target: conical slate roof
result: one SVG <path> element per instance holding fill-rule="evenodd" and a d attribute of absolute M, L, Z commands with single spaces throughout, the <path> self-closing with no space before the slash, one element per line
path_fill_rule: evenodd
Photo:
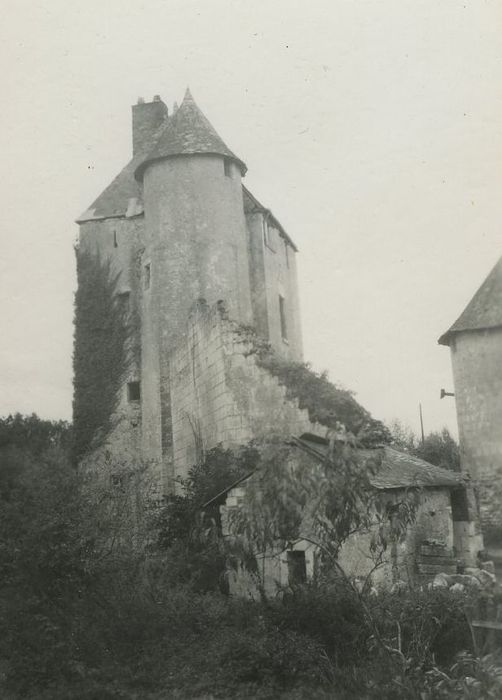
<path fill-rule="evenodd" d="M 136 169 L 135 174 L 136 179 L 141 180 L 148 164 L 171 156 L 201 154 L 218 154 L 232 159 L 240 168 L 243 176 L 247 169 L 245 165 L 226 145 L 196 104 L 188 88 L 183 101 L 176 112 L 167 120 L 166 125 L 159 135 L 153 148 Z"/>
<path fill-rule="evenodd" d="M 465 331 L 480 330 L 502 327 L 502 257 L 501 257 L 465 309 L 449 330 L 440 337 L 438 342 L 443 345 L 450 345 L 453 334 Z"/>

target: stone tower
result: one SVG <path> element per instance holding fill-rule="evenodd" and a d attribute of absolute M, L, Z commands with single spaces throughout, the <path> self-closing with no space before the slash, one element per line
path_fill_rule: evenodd
<path fill-rule="evenodd" d="M 119 276 L 118 294 L 137 315 L 133 342 L 139 349 L 124 380 L 117 406 L 116 426 L 107 440 L 107 449 L 120 459 L 142 459 L 154 464 L 161 489 L 171 491 L 175 477 L 184 474 L 201 443 L 205 450 L 219 443 L 227 445 L 257 436 L 252 405 L 243 406 L 235 372 L 232 381 L 228 372 L 240 350 L 235 335 L 253 327 L 258 336 L 268 341 L 279 356 L 293 360 L 303 359 L 296 274 L 296 247 L 276 218 L 241 184 L 247 167 L 225 144 L 187 91 L 181 105 L 171 115 L 158 95 L 149 104 L 141 99 L 132 107 L 133 158 L 79 219 L 79 249 L 98 252 L 101 260 L 108 259 Z"/>
<path fill-rule="evenodd" d="M 445 334 L 439 339 L 439 343 L 450 347 L 454 381 L 462 470 L 469 473 L 477 487 L 482 525 L 486 534 L 502 527 L 502 257 L 490 273 L 460 316 Z"/>

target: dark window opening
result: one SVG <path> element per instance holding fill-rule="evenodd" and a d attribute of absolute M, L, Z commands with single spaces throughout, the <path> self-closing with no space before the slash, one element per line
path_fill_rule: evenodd
<path fill-rule="evenodd" d="M 265 245 L 271 250 L 273 250 L 271 243 L 271 240 L 269 226 L 268 221 L 264 218 L 262 223 L 263 229 L 263 240 Z"/>
<path fill-rule="evenodd" d="M 289 254 L 289 247 L 287 241 L 284 241 L 285 245 L 285 253 L 286 265 L 288 269 L 290 265 Z"/>
<path fill-rule="evenodd" d="M 280 317 L 281 335 L 283 340 L 287 341 L 288 337 L 287 328 L 286 314 L 285 303 L 285 299 L 279 294 L 279 309 Z"/>
<path fill-rule="evenodd" d="M 127 386 L 128 394 L 128 401 L 130 402 L 139 401 L 141 397 L 140 386 L 140 381 L 135 381 L 133 382 L 129 382 Z"/>
<path fill-rule="evenodd" d="M 119 301 L 122 309 L 125 313 L 129 313 L 130 311 L 130 293 L 131 292 L 128 291 L 124 292 L 120 292 L 118 295 Z"/>
<path fill-rule="evenodd" d="M 231 163 L 229 159 L 228 158 L 224 158 L 223 162 L 224 166 L 224 173 L 226 177 L 230 177 L 232 176 L 231 169 Z"/>
<path fill-rule="evenodd" d="M 306 582 L 307 578 L 306 561 L 305 552 L 303 551 L 294 550 L 294 551 L 287 551 L 288 579 L 289 585 L 298 585 Z"/>
<path fill-rule="evenodd" d="M 452 519 L 454 522 L 465 521 L 469 521 L 469 507 L 466 488 L 460 488 L 452 491 L 451 496 Z"/>
<path fill-rule="evenodd" d="M 150 288 L 151 280 L 151 267 L 150 263 L 149 263 L 144 266 L 144 289 L 148 289 Z"/>
<path fill-rule="evenodd" d="M 113 244 L 114 248 L 117 248 L 118 246 L 118 242 L 117 233 L 114 229 L 113 234 Z"/>

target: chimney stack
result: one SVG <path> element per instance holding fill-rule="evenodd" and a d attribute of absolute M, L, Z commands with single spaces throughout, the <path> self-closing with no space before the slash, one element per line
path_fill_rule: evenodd
<path fill-rule="evenodd" d="M 133 145 L 133 156 L 149 148 L 151 143 L 151 139 L 153 135 L 167 117 L 168 113 L 167 107 L 161 99 L 159 95 L 155 95 L 152 102 L 146 103 L 142 97 L 138 98 L 137 104 L 132 106 L 132 123 Z"/>

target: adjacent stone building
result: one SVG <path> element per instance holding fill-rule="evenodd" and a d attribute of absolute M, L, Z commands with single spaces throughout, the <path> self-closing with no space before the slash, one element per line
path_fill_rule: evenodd
<path fill-rule="evenodd" d="M 440 337 L 439 343 L 450 347 L 453 371 L 462 471 L 472 477 L 477 489 L 483 527 L 487 532 L 502 529 L 502 257 L 490 273 L 460 316 L 445 334 Z"/>

